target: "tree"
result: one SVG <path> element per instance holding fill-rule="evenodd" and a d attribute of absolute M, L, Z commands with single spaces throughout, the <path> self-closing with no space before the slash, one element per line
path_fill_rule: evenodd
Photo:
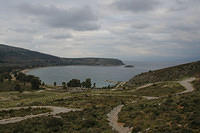
<path fill-rule="evenodd" d="M 10 74 L 6 72 L 6 73 L 3 74 L 3 78 L 8 80 L 10 82 L 12 78 Z"/>
<path fill-rule="evenodd" d="M 20 85 L 18 84 L 16 84 L 14 88 L 15 91 L 19 91 L 20 93 L 23 92 L 23 91 Z"/>
<path fill-rule="evenodd" d="M 81 87 L 86 88 L 86 82 L 84 80 L 81 84 Z"/>
<path fill-rule="evenodd" d="M 42 82 L 42 86 L 45 86 L 45 84 L 46 83 Z"/>
<path fill-rule="evenodd" d="M 0 82 L 2 83 L 4 80 L 2 76 L 0 76 Z"/>
<path fill-rule="evenodd" d="M 62 82 L 63 89 L 66 89 L 66 82 Z"/>
<path fill-rule="evenodd" d="M 81 87 L 81 85 L 80 80 L 76 79 L 73 79 L 71 80 L 67 83 L 68 88 L 69 87 Z"/>
<path fill-rule="evenodd" d="M 11 76 L 9 73 L 8 77 L 8 81 L 11 82 L 12 77 Z"/>
<path fill-rule="evenodd" d="M 92 85 L 91 80 L 90 78 L 89 78 L 85 80 L 85 84 L 86 88 L 91 88 Z"/>
<path fill-rule="evenodd" d="M 81 83 L 81 86 L 85 88 L 91 88 L 92 85 L 91 80 L 89 77 L 88 79 L 87 79 Z"/>
<path fill-rule="evenodd" d="M 109 84 L 107 88 L 110 89 L 111 87 Z"/>
<path fill-rule="evenodd" d="M 96 83 L 93 83 L 93 88 L 96 88 Z"/>
<path fill-rule="evenodd" d="M 40 89 L 41 81 L 37 78 L 33 78 L 31 81 L 32 88 L 33 90 L 37 90 Z"/>
<path fill-rule="evenodd" d="M 13 74 L 16 79 L 17 77 L 17 71 L 14 71 Z"/>
<path fill-rule="evenodd" d="M 54 82 L 54 86 L 58 85 L 56 84 L 58 83 Z"/>
<path fill-rule="evenodd" d="M 18 80 L 22 82 L 25 82 L 26 80 L 26 75 L 23 73 L 18 73 L 17 77 L 15 78 Z"/>
<path fill-rule="evenodd" d="M 30 81 L 36 77 L 32 75 L 25 75 L 25 81 L 28 82 L 32 82 Z"/>

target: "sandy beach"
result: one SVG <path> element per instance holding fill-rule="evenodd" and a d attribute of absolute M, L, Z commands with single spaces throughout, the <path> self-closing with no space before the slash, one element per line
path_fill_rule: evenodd
<path fill-rule="evenodd" d="M 26 74 L 32 69 L 25 69 L 19 72 Z"/>

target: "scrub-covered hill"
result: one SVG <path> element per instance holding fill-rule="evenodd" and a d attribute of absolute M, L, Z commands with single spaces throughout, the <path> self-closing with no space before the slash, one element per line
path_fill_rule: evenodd
<path fill-rule="evenodd" d="M 63 58 L 46 54 L 25 49 L 21 48 L 13 47 L 6 45 L 0 44 L 0 66 L 39 66 L 58 65 L 101 65 L 108 66 L 123 65 L 123 62 L 117 59 L 107 58 Z"/>
<path fill-rule="evenodd" d="M 195 76 L 199 75 L 200 73 L 200 61 L 196 61 L 198 62 L 187 63 L 189 64 L 184 64 L 172 67 L 162 69 L 153 71 L 145 72 L 147 73 L 142 73 L 136 76 L 129 80 L 129 81 L 126 85 L 130 87 L 135 87 L 146 84 L 151 83 L 153 83 L 163 81 L 168 81 L 177 80 L 188 77 Z"/>

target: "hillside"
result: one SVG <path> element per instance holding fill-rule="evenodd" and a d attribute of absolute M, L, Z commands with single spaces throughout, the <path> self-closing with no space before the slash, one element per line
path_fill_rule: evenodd
<path fill-rule="evenodd" d="M 9 46 L 1 44 L 0 45 L 0 66 L 39 66 L 58 65 L 115 65 L 123 65 L 123 62 L 117 59 L 105 58 L 62 58 L 55 56 L 50 55 L 25 49 L 14 47 Z"/>
<path fill-rule="evenodd" d="M 142 85 L 150 83 L 153 83 L 163 81 L 168 81 L 177 80 L 188 77 L 193 76 L 199 75 L 200 73 L 200 61 L 196 61 L 198 62 L 194 62 L 180 65 L 172 67 L 162 69 L 153 71 L 149 71 L 149 72 L 142 73 L 134 77 L 128 81 L 127 86 L 133 88 L 131 87 L 136 87 Z"/>
<path fill-rule="evenodd" d="M 146 86 L 140 86 L 138 90 L 130 89 L 125 90 L 111 89 L 84 89 L 81 91 L 76 88 L 69 88 L 63 85 L 63 89 L 56 86 L 41 85 L 40 88 L 35 88 L 36 77 L 30 75 L 16 74 L 16 80 L 8 80 L 10 79 L 8 75 L 3 75 L 4 79 L 0 79 L 0 133 L 36 133 L 56 132 L 77 133 L 114 133 L 118 132 L 127 133 L 131 132 L 136 133 L 140 132 L 147 133 L 200 133 L 200 127 L 200 74 L 199 70 L 200 62 L 191 63 L 150 72 L 145 73 L 137 76 L 138 82 L 135 80 L 132 84 L 137 83 L 143 84 L 146 82 L 151 82 L 164 81 Z M 190 78 L 195 76 L 197 78 Z M 173 80 L 181 79 L 177 81 Z"/>

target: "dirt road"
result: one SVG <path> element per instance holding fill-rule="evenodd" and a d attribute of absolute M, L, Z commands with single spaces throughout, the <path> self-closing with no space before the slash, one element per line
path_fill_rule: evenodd
<path fill-rule="evenodd" d="M 52 110 L 52 112 L 45 113 L 41 114 L 33 115 L 28 115 L 24 117 L 14 117 L 6 119 L 0 120 L 0 124 L 6 124 L 19 122 L 23 120 L 30 119 L 28 118 L 33 118 L 43 116 L 53 115 L 54 116 L 60 113 L 67 113 L 71 111 L 80 111 L 80 109 L 74 109 L 62 107 L 48 106 L 31 106 L 31 108 L 47 108 Z M 28 107 L 16 107 L 12 108 L 0 109 L 0 111 L 5 110 L 12 110 L 10 109 L 16 110 L 30 108 Z"/>
<path fill-rule="evenodd" d="M 196 79 L 194 78 L 188 78 L 190 79 L 186 79 L 182 81 L 179 81 L 180 84 L 184 87 L 185 87 L 186 90 L 182 92 L 176 94 L 181 94 L 188 93 L 194 91 L 194 88 L 192 84 L 190 83 Z"/>
<path fill-rule="evenodd" d="M 112 128 L 113 126 L 113 130 L 115 130 L 120 133 L 131 133 L 132 129 L 133 128 L 126 127 L 125 128 L 123 123 L 118 123 L 118 115 L 124 105 L 120 105 L 116 107 L 108 114 L 107 113 L 109 124 Z"/>

